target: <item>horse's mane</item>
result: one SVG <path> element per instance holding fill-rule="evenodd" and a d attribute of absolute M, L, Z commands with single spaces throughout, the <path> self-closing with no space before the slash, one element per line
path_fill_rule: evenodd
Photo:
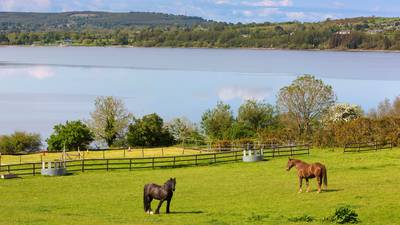
<path fill-rule="evenodd" d="M 295 163 L 300 163 L 308 165 L 309 164 L 301 160 L 297 159 L 291 159 L 291 161 L 293 161 Z"/>

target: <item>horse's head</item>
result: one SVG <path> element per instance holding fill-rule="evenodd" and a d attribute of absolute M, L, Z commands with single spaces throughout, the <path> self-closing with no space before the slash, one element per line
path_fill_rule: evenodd
<path fill-rule="evenodd" d="M 295 163 L 293 159 L 289 158 L 288 161 L 286 170 L 289 171 L 290 171 L 290 170 L 294 165 L 295 167 Z"/>
<path fill-rule="evenodd" d="M 176 183 L 176 178 L 170 178 L 168 182 L 169 183 L 171 188 L 172 188 L 172 191 L 175 191 Z"/>

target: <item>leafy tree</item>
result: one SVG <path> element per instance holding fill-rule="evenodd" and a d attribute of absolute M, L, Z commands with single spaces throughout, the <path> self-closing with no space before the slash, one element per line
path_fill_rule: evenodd
<path fill-rule="evenodd" d="M 65 145 L 66 150 L 70 150 L 87 149 L 92 141 L 94 140 L 94 136 L 87 125 L 78 120 L 79 121 L 68 121 L 64 124 L 59 124 L 54 126 L 53 130 L 54 130 L 53 134 L 47 139 L 48 149 L 51 151 L 59 151 L 63 150 Z"/>
<path fill-rule="evenodd" d="M 270 105 L 263 102 L 259 102 L 254 100 L 248 100 L 243 104 L 239 107 L 237 121 L 245 126 L 249 127 L 255 132 L 270 126 L 276 125 L 276 117 L 274 107 Z"/>
<path fill-rule="evenodd" d="M 30 133 L 22 132 L 15 132 L 14 134 L 10 135 L 4 135 L 0 136 L 0 153 L 5 154 L 14 154 L 24 152 L 34 152 L 39 150 L 42 145 L 41 140 L 41 138 L 39 134 Z"/>
<path fill-rule="evenodd" d="M 328 111 L 331 106 L 335 103 L 336 97 L 331 86 L 324 84 L 322 80 L 318 79 L 310 75 L 303 75 L 294 80 L 291 85 L 281 88 L 277 97 L 277 107 L 283 112 L 288 114 L 297 125 L 298 132 L 300 135 L 312 133 L 311 126 L 313 122 L 320 119 L 322 115 Z"/>
<path fill-rule="evenodd" d="M 95 111 L 91 113 L 91 119 L 88 123 L 91 130 L 94 134 L 97 141 L 104 141 L 108 146 L 112 146 L 115 140 L 124 136 L 124 134 L 133 116 L 129 113 L 124 104 L 122 100 L 114 97 L 98 97 L 95 101 Z"/>
<path fill-rule="evenodd" d="M 169 133 L 168 129 L 164 127 L 164 123 L 162 118 L 155 113 L 147 115 L 140 119 L 136 119 L 133 123 L 129 125 L 127 136 L 127 141 L 130 146 L 144 146 L 148 147 L 159 146 L 167 146 L 173 144 L 174 140 L 172 135 Z"/>
<path fill-rule="evenodd" d="M 216 107 L 214 109 L 210 109 L 205 112 L 202 116 L 202 118 L 201 125 L 205 132 L 210 138 L 215 139 L 222 139 L 228 136 L 229 129 L 230 129 L 234 121 L 233 113 L 232 112 L 230 106 L 221 102 L 218 102 Z"/>
<path fill-rule="evenodd" d="M 197 128 L 196 124 L 190 122 L 188 119 L 184 118 L 176 118 L 172 120 L 166 125 L 166 126 L 171 134 L 174 138 L 176 141 L 181 142 L 186 140 L 187 139 L 196 139 L 194 140 L 202 139 L 200 134 Z"/>

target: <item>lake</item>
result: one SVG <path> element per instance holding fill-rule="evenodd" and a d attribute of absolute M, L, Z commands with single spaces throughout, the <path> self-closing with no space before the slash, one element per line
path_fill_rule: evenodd
<path fill-rule="evenodd" d="M 0 135 L 17 131 L 39 132 L 45 138 L 50 134 L 54 125 L 69 120 L 88 119 L 96 96 L 116 96 L 123 99 L 128 109 L 136 116 L 156 112 L 168 121 L 173 118 L 184 116 L 195 122 L 199 122 L 203 112 L 220 101 L 228 102 L 235 112 L 242 102 L 247 99 L 263 100 L 274 105 L 276 95 L 280 88 L 288 84 L 300 74 L 312 74 L 332 85 L 338 97 L 338 101 L 359 104 L 367 111 L 387 97 L 391 99 L 400 94 L 400 53 L 368 52 L 287 51 L 283 50 L 203 49 L 135 48 L 70 47 L 0 47 Z"/>

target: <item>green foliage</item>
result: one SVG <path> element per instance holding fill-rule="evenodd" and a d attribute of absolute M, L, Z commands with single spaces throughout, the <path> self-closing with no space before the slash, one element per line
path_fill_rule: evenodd
<path fill-rule="evenodd" d="M 41 140 L 41 138 L 39 134 L 34 134 L 23 132 L 15 132 L 14 134 L 10 135 L 4 135 L 0 136 L 0 153 L 5 154 L 15 154 L 25 152 L 34 152 L 39 150 L 42 145 Z"/>
<path fill-rule="evenodd" d="M 357 223 L 359 222 L 358 215 L 354 210 L 349 207 L 345 206 L 344 206 L 336 209 L 333 216 L 327 219 L 328 220 L 335 223 L 341 224 L 352 223 L 352 224 Z"/>
<path fill-rule="evenodd" d="M 234 119 L 230 106 L 221 102 L 218 102 L 215 108 L 207 110 L 202 116 L 201 125 L 205 132 L 210 138 L 215 139 L 224 139 L 229 136 L 229 131 L 233 125 Z"/>
<path fill-rule="evenodd" d="M 53 129 L 53 133 L 47 140 L 48 147 L 49 151 L 59 151 L 63 150 L 65 145 L 66 150 L 69 151 L 81 149 L 82 150 L 88 148 L 90 144 L 94 139 L 94 135 L 90 130 L 87 125 L 78 120 L 79 121 L 68 121 L 64 124 L 55 125 Z"/>
<path fill-rule="evenodd" d="M 168 146 L 173 144 L 174 142 L 173 136 L 169 133 L 168 129 L 164 127 L 164 123 L 162 118 L 155 113 L 147 115 L 140 119 L 136 119 L 133 123 L 129 125 L 127 136 L 127 141 L 130 146 L 143 146 L 147 147 L 162 146 Z"/>
<path fill-rule="evenodd" d="M 242 104 L 239 109 L 238 112 L 237 122 L 251 128 L 254 131 L 259 131 L 259 130 L 275 126 L 277 122 L 276 117 L 276 113 L 273 106 L 269 104 L 263 102 L 259 102 L 254 100 L 249 100 Z"/>
<path fill-rule="evenodd" d="M 281 23 L 268 23 L 234 24 L 210 21 L 197 17 L 180 16 L 158 13 L 142 13 L 138 12 L 130 13 L 84 12 L 44 13 L 23 13 L 1 12 L 0 17 L 0 45 L 29 45 L 33 44 L 40 45 L 59 44 L 95 46 L 118 45 L 125 45 L 143 47 L 193 47 L 216 48 L 273 48 L 296 49 L 355 49 L 400 50 L 400 18 L 354 18 L 339 20 L 330 20 L 312 23 L 289 22 Z"/>

